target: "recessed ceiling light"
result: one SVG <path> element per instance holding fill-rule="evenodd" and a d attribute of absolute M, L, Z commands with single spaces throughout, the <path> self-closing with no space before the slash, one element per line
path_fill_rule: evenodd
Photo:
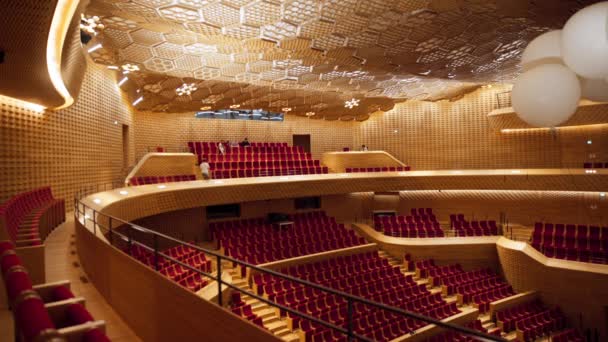
<path fill-rule="evenodd" d="M 132 64 L 125 64 L 121 66 L 122 69 L 124 74 L 127 74 L 131 72 L 139 71 L 140 69 L 138 65 Z"/>
<path fill-rule="evenodd" d="M 286 107 L 282 108 L 282 111 L 284 112 L 288 112 L 292 111 L 292 108 L 290 107 Z"/>
<path fill-rule="evenodd" d="M 307 112 L 305 115 L 308 117 L 314 116 L 316 113 L 314 112 Z"/>
<path fill-rule="evenodd" d="M 117 70 L 120 68 L 118 66 L 110 65 L 111 66 L 107 66 L 108 69 Z"/>
<path fill-rule="evenodd" d="M 209 106 L 204 106 L 199 108 L 201 109 L 199 110 L 209 110 L 213 107 Z"/>
<path fill-rule="evenodd" d="M 592 144 L 592 140 L 587 140 L 587 144 L 590 145 Z"/>
<path fill-rule="evenodd" d="M 240 104 L 232 104 L 234 105 L 230 105 L 229 108 L 231 109 L 235 109 L 240 108 Z"/>

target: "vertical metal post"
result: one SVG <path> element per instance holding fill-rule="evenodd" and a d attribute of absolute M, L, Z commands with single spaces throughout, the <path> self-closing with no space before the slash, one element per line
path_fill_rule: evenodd
<path fill-rule="evenodd" d="M 218 254 L 217 259 L 217 272 L 218 292 L 218 302 L 219 306 L 223 306 L 222 289 L 221 270 L 221 258 Z"/>
<path fill-rule="evenodd" d="M 348 332 L 348 341 L 354 341 L 353 330 L 353 303 L 351 298 L 348 298 L 347 301 L 348 306 L 347 309 L 347 320 L 348 324 L 347 328 Z"/>
<path fill-rule="evenodd" d="M 155 233 L 153 236 L 154 254 L 154 260 L 155 270 L 157 271 L 159 270 L 158 257 L 158 237 Z"/>
<path fill-rule="evenodd" d="M 97 226 L 96 217 L 96 212 L 94 209 L 92 213 L 93 217 L 92 216 L 93 220 L 93 230 L 95 237 L 96 235 L 96 224 Z"/>

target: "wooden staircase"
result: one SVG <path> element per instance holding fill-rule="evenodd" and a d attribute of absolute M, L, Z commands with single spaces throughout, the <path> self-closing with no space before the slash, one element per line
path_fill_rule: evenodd
<path fill-rule="evenodd" d="M 252 311 L 262 319 L 264 327 L 278 337 L 285 341 L 290 342 L 299 341 L 300 338 L 297 332 L 288 328 L 287 318 L 281 318 L 278 310 L 263 302 L 246 294 L 241 293 L 241 297 L 243 301 L 252 307 Z M 231 268 L 232 264 L 228 263 L 222 266 L 231 274 L 233 280 L 233 284 L 243 290 L 248 292 L 253 293 L 253 289 L 249 285 L 246 279 L 242 278 L 240 272 L 237 268 Z"/>

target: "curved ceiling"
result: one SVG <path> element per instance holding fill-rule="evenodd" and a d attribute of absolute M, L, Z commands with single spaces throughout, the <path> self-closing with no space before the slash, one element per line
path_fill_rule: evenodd
<path fill-rule="evenodd" d="M 105 27 L 97 38 L 104 46 L 90 55 L 98 63 L 119 66 L 126 64 L 137 65 L 140 70 L 129 74 L 125 89 L 138 89 L 139 93 L 132 92 L 132 98 L 144 96 L 137 108 L 143 110 L 177 112 L 198 110 L 202 107 L 221 109 L 233 105 L 277 111 L 290 106 L 292 114 L 303 115 L 314 111 L 314 118 L 364 120 L 371 112 L 391 110 L 394 104 L 408 99 L 433 100 L 456 98 L 486 83 L 509 82 L 517 76 L 520 54 L 530 40 L 549 29 L 560 28 L 575 11 L 586 5 L 597 1 L 569 0 L 282 0 L 92 0 L 86 14 L 100 16 Z M 177 96 L 175 89 L 185 83 L 194 83 L 197 89 L 189 95 Z M 352 98 L 360 99 L 360 106 L 345 109 L 344 102 Z"/>

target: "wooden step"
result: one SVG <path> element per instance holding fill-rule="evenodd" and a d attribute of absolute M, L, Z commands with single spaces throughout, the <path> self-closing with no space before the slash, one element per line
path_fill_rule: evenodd
<path fill-rule="evenodd" d="M 285 329 L 286 329 L 287 325 L 286 323 L 280 320 L 273 322 L 266 325 L 266 324 L 263 326 L 267 327 L 265 328 L 275 334 L 275 332 Z"/>
<path fill-rule="evenodd" d="M 298 342 L 300 339 L 299 335 L 295 333 L 292 332 L 286 335 L 280 337 L 285 341 L 290 342 Z"/>

